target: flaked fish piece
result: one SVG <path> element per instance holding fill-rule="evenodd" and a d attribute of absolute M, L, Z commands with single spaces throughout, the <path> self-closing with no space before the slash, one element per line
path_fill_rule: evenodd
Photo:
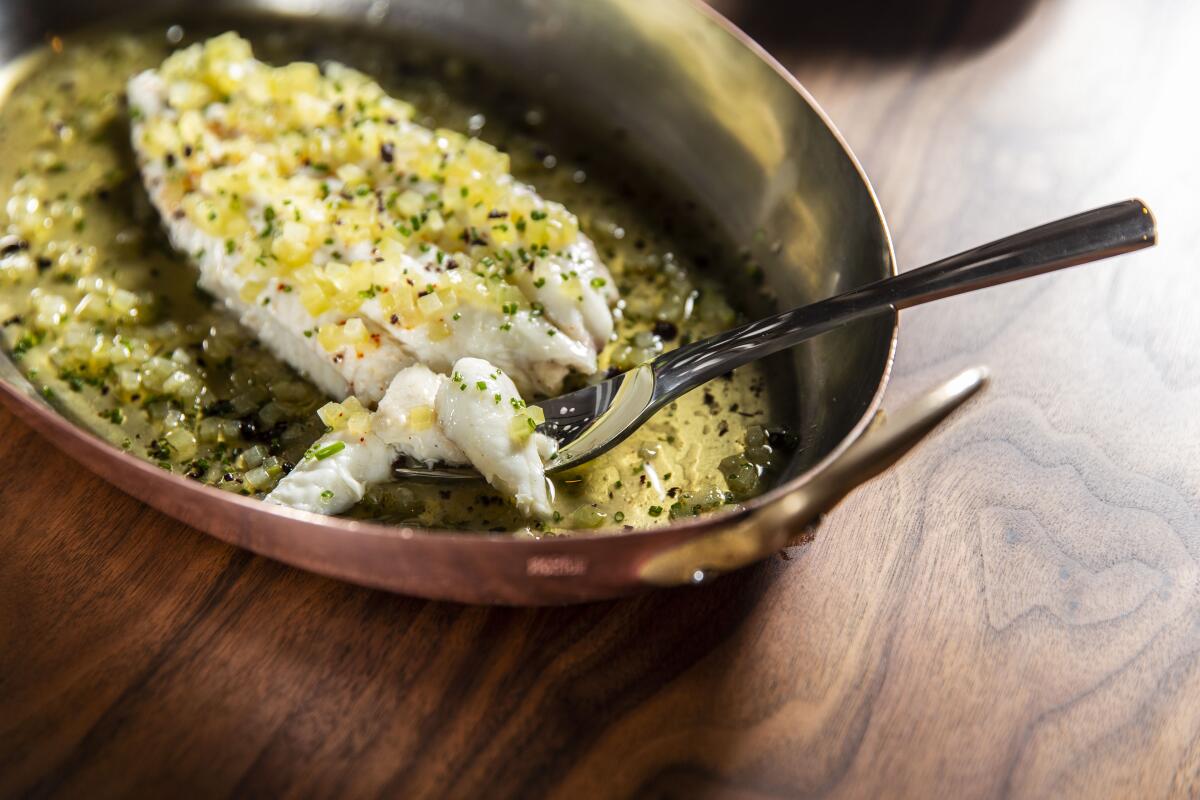
<path fill-rule="evenodd" d="M 448 384 L 448 377 L 433 372 L 424 366 L 418 365 L 401 371 L 392 382 L 373 417 L 373 430 L 380 439 L 396 448 L 397 452 L 428 466 L 437 464 L 464 465 L 469 463 L 467 455 L 446 434 L 437 421 L 435 408 L 439 391 Z"/>
<path fill-rule="evenodd" d="M 311 448 L 304 458 L 264 499 L 268 502 L 319 514 L 336 514 L 347 510 L 362 500 L 370 486 L 388 480 L 395 453 L 394 447 L 372 433 L 354 435 L 344 430 L 323 437 Z"/>
<path fill-rule="evenodd" d="M 553 512 L 544 471 L 544 460 L 550 457 L 555 449 L 553 441 L 533 431 L 541 417 L 531 417 L 513 382 L 502 372 L 482 359 L 464 358 L 456 362 L 449 386 L 439 391 L 436 406 L 438 425 L 448 438 L 455 442 L 490 484 L 513 499 L 516 506 L 524 514 L 546 518 Z"/>
<path fill-rule="evenodd" d="M 494 487 L 511 498 L 521 513 L 544 518 L 553 513 L 543 463 L 555 449 L 552 440 L 533 431 L 541 417 L 524 403 L 511 380 L 498 368 L 481 359 L 465 358 L 455 363 L 450 378 L 416 365 L 398 373 L 374 413 L 352 398 L 343 404 L 331 403 L 319 412 L 331 431 L 311 447 L 302 460 L 266 498 L 270 502 L 317 513 L 334 514 L 347 510 L 362 499 L 371 485 L 389 480 L 391 464 L 401 455 L 426 463 L 473 464 Z"/>

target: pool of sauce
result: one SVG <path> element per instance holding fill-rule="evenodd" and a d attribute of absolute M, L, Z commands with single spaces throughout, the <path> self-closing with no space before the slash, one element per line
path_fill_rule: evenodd
<path fill-rule="evenodd" d="M 26 376 L 62 412 L 117 446 L 177 473 L 230 491 L 254 494 L 241 479 L 247 468 L 242 453 L 256 445 L 292 464 L 323 431 L 314 411 L 328 399 L 263 348 L 218 304 L 195 287 L 195 270 L 171 250 L 141 189 L 130 149 L 124 86 L 130 75 L 158 65 L 173 49 L 221 31 L 158 25 L 132 32 L 98 31 L 55 39 L 30 57 L 0 111 L 0 226 L 0 341 Z M 669 348 L 719 332 L 742 320 L 718 274 L 743 274 L 716 267 L 737 258 L 708 238 L 702 224 L 684 220 L 673 203 L 638 185 L 638 172 L 602 141 L 589 140 L 548 109 L 508 86 L 490 83 L 474 63 L 430 48 L 315 34 L 301 27 L 263 32 L 239 23 L 259 58 L 272 62 L 337 60 L 370 74 L 390 93 L 415 105 L 421 124 L 470 132 L 509 152 L 515 176 L 573 211 L 608 263 L 622 294 L 615 337 L 600 357 L 602 372 L 620 371 Z M 779 401 L 762 367 L 752 364 L 683 397 L 658 413 L 634 437 L 584 468 L 554 477 L 556 517 L 545 523 L 531 523 L 486 485 L 452 488 L 409 481 L 375 486 L 349 516 L 407 525 L 545 536 L 573 528 L 625 529 L 665 524 L 674 518 L 726 509 L 768 488 L 791 439 L 779 426 Z M 189 407 L 151 393 L 122 396 L 112 372 L 63 367 L 59 326 L 36 324 L 31 291 L 39 287 L 75 303 L 96 277 L 142 297 L 137 319 L 93 320 L 94 333 L 108 340 L 137 336 L 163 356 L 182 349 L 200 365 L 205 390 Z M 181 456 L 163 436 L 170 425 L 197 432 L 206 416 L 237 419 L 236 429 Z"/>

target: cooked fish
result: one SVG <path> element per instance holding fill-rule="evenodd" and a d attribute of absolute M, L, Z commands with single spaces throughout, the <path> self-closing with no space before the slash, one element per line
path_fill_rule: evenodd
<path fill-rule="evenodd" d="M 459 446 L 471 462 L 493 486 L 513 498 L 518 509 L 524 513 L 544 517 L 552 513 L 543 463 L 555 451 L 554 441 L 533 431 L 544 418 L 536 407 L 526 407 L 510 378 L 487 362 L 477 358 L 464 358 L 455 363 L 449 385 L 438 391 L 436 409 L 439 426 L 446 436 Z"/>
<path fill-rule="evenodd" d="M 554 450 L 553 441 L 533 431 L 542 418 L 538 409 L 526 406 L 511 380 L 498 368 L 481 359 L 463 358 L 454 364 L 452 377 L 436 374 L 421 365 L 398 372 L 374 413 L 353 398 L 344 403 L 330 403 L 319 412 L 331 431 L 310 447 L 304 458 L 265 499 L 271 502 L 317 513 L 340 513 L 361 500 L 371 485 L 389 480 L 391 464 L 401 455 L 428 463 L 473 464 L 492 485 L 512 498 L 521 513 L 545 518 L 552 513 L 543 462 Z"/>
<path fill-rule="evenodd" d="M 464 465 L 470 463 L 466 454 L 450 439 L 436 422 L 435 407 L 439 391 L 448 381 L 446 376 L 435 373 L 420 364 L 401 371 L 392 382 L 382 400 L 374 417 L 374 430 L 381 439 L 412 460 L 431 466 L 435 464 Z"/>
<path fill-rule="evenodd" d="M 431 131 L 411 121 L 412 107 L 391 97 L 365 75 L 338 64 L 270 66 L 254 59 L 249 44 L 232 33 L 174 53 L 159 69 L 138 74 L 129 84 L 133 143 L 144 181 L 175 247 L 189 255 L 200 271 L 200 285 L 223 300 L 270 348 L 335 398 L 353 394 L 371 405 L 379 400 L 399 369 L 416 362 L 444 372 L 462 356 L 482 357 L 504 370 L 522 391 L 555 394 L 568 372 L 594 373 L 598 351 L 611 335 L 615 287 L 593 244 L 579 230 L 575 216 L 511 177 L 507 156 L 481 141 L 448 130 Z"/>
<path fill-rule="evenodd" d="M 506 156 L 489 145 L 450 131 L 431 131 L 411 121 L 412 111 L 364 75 L 338 64 L 273 67 L 256 60 L 247 41 L 229 33 L 172 54 L 159 69 L 142 72 L 128 83 L 134 148 L 145 185 L 175 247 L 195 261 L 201 286 L 222 300 L 269 348 L 340 402 L 322 409 L 330 430 L 270 495 L 272 502 L 333 514 L 359 501 L 370 484 L 387 479 L 393 459 L 400 454 L 425 462 L 472 463 L 527 514 L 547 515 L 550 506 L 541 458 L 553 444 L 531 431 L 537 423 L 520 392 L 558 393 L 568 372 L 595 373 L 599 351 L 612 335 L 615 286 L 595 248 L 566 209 L 513 179 Z"/>

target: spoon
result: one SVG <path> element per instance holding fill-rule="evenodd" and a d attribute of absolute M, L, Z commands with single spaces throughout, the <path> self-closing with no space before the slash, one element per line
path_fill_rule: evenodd
<path fill-rule="evenodd" d="M 559 449 L 546 464 L 548 473 L 564 470 L 594 459 L 627 438 L 660 408 L 680 396 L 729 371 L 856 320 L 875 315 L 1152 246 L 1156 240 L 1155 219 L 1142 201 L 1134 199 L 1088 211 L 1034 228 L 812 304 L 771 316 L 659 355 L 656 359 L 592 386 L 534 404 L 545 413 L 545 422 L 537 429 L 558 441 Z M 481 479 L 479 473 L 469 468 L 429 468 L 397 465 L 392 469 L 396 477 L 441 480 Z"/>

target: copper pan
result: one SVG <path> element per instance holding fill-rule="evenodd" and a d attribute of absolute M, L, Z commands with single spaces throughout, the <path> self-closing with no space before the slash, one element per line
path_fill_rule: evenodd
<path fill-rule="evenodd" d="M 365 2 L 361 0 L 210 1 L 157 3 L 163 22 L 246 13 L 309 17 L 314 24 L 369 28 L 372 36 L 418 37 L 467 53 L 481 53 L 549 105 L 621 130 L 629 157 L 720 221 L 730 242 L 771 242 L 754 253 L 781 308 L 806 303 L 895 273 L 891 238 L 870 184 L 845 142 L 803 87 L 733 25 L 698 3 L 681 0 L 407 0 Z M 607 598 L 654 586 L 696 582 L 755 561 L 786 545 L 857 484 L 884 469 L 982 384 L 983 372 L 970 370 L 885 422 L 874 426 L 895 348 L 898 322 L 893 312 L 822 336 L 795 349 L 779 366 L 795 376 L 792 415 L 803 442 L 778 487 L 732 512 L 621 534 L 585 533 L 539 540 L 381 526 L 285 510 L 199 485 L 130 456 L 78 427 L 49 406 L 6 358 L 0 359 L 0 400 L 59 447 L 114 485 L 166 513 L 233 544 L 302 568 L 361 584 L 426 597 L 477 603 L 556 604 Z M 144 4 L 128 0 L 0 0 L 0 59 L 15 75 L 22 54 L 42 44 L 47 35 L 86 25 L 138 16 Z"/>

